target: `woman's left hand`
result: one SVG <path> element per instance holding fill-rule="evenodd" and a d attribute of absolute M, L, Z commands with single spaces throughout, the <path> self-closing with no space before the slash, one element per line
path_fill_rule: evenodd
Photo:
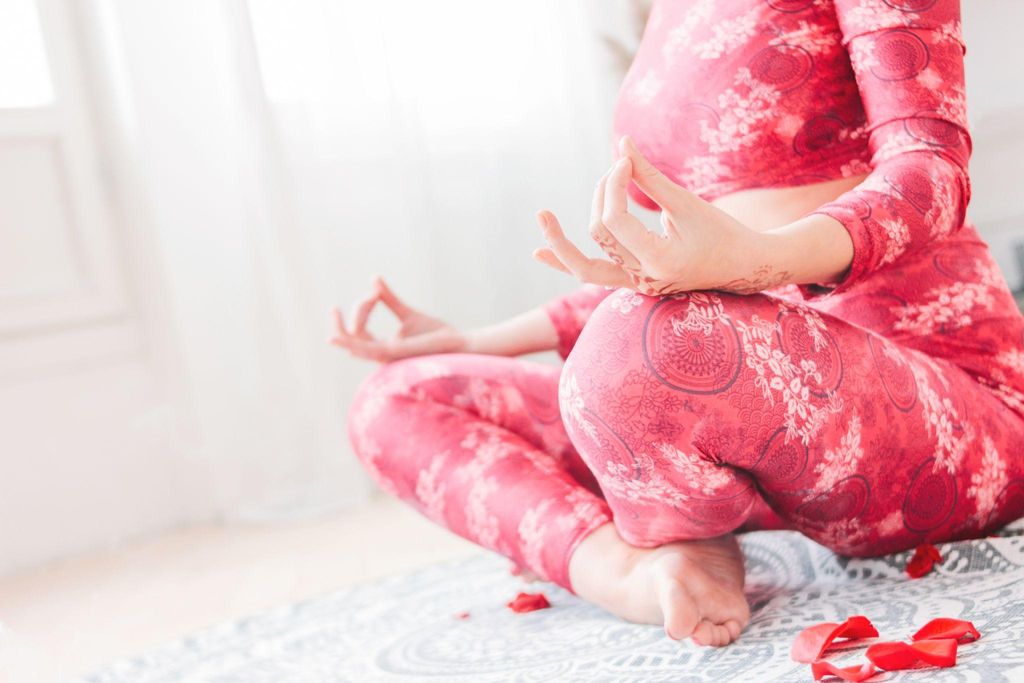
<path fill-rule="evenodd" d="M 620 158 L 596 185 L 592 204 L 590 234 L 611 260 L 592 259 L 584 255 L 564 234 L 555 216 L 545 210 L 537 215 L 549 248 L 536 250 L 533 257 L 547 265 L 575 276 L 583 282 L 615 287 L 629 287 L 641 293 L 654 296 L 703 289 L 715 289 L 747 294 L 783 284 L 790 276 L 789 272 L 775 270 L 766 260 L 760 234 L 666 177 L 641 154 L 631 139 L 624 136 L 620 142 Z M 661 208 L 662 235 L 649 231 L 640 220 L 628 212 L 627 189 L 632 180 Z"/>

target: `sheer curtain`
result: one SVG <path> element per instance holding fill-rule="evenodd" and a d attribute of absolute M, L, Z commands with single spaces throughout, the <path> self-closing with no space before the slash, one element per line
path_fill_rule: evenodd
<path fill-rule="evenodd" d="M 467 0 L 392 3 L 250 0 L 251 18 L 274 130 L 285 168 L 296 219 L 308 235 L 310 254 L 324 278 L 318 289 L 338 300 L 350 300 L 364 290 L 373 272 L 382 272 L 414 300 L 465 325 L 484 322 L 536 303 L 566 283 L 533 264 L 528 256 L 540 237 L 532 216 L 542 206 L 559 210 L 570 227 L 584 225 L 591 186 L 607 162 L 610 103 L 615 83 L 585 2 L 478 3 Z"/>
<path fill-rule="evenodd" d="M 368 2 L 250 0 L 247 7 L 267 105 L 269 142 L 284 193 L 286 240 L 303 268 L 307 313 L 321 327 L 330 304 L 350 305 L 367 291 L 372 274 L 383 273 L 411 302 L 463 326 L 483 324 L 537 305 L 574 284 L 534 263 L 529 254 L 541 241 L 532 215 L 541 207 L 554 208 L 569 226 L 581 233 L 586 223 L 592 185 L 608 163 L 610 115 L 618 77 L 595 24 L 594 6 L 584 2 L 479 3 L 468 0 Z M 340 415 L 369 366 L 338 354 L 321 366 L 338 391 L 333 408 Z M 378 316 L 378 331 L 391 332 L 385 314 Z"/>
<path fill-rule="evenodd" d="M 530 252 L 541 243 L 533 215 L 538 208 L 555 209 L 568 228 L 584 235 L 592 186 L 609 161 L 611 109 L 622 68 L 603 42 L 609 30 L 635 42 L 638 18 L 625 0 L 508 3 L 323 0 L 182 0 L 97 0 L 94 19 L 102 34 L 111 94 L 104 117 L 113 122 L 114 174 L 134 230 L 147 233 L 154 257 L 145 274 L 160 286 L 141 286 L 140 307 L 159 308 L 149 331 L 176 399 L 182 478 L 201 493 L 193 506 L 237 518 L 272 518 L 359 503 L 375 489 L 350 451 L 343 417 L 358 384 L 373 368 L 327 346 L 330 305 L 349 306 L 366 293 L 373 273 L 384 274 L 410 302 L 463 326 L 483 324 L 518 312 L 573 288 L 575 283 L 532 262 Z M 393 330 L 383 314 L 373 323 L 381 333 Z"/>

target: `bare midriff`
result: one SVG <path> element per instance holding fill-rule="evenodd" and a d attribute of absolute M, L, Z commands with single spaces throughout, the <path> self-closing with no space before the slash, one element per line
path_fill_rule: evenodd
<path fill-rule="evenodd" d="M 711 203 L 734 217 L 752 229 L 762 231 L 781 226 L 793 222 L 808 212 L 834 199 L 862 182 L 867 175 L 863 174 L 805 185 L 788 187 L 754 188 L 737 191 L 716 198 Z"/>

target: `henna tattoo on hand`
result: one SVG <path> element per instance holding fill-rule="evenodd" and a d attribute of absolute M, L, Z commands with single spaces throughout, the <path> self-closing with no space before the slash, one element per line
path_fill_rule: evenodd
<path fill-rule="evenodd" d="M 757 268 L 751 278 L 741 278 L 730 281 L 716 289 L 741 294 L 751 294 L 783 285 L 792 277 L 792 273 L 785 271 L 773 272 L 771 265 L 764 265 Z"/>
<path fill-rule="evenodd" d="M 689 290 L 675 282 L 655 279 L 645 274 L 633 257 L 628 262 L 619 251 L 620 244 L 608 235 L 592 230 L 591 237 L 599 245 L 610 260 L 622 269 L 630 280 L 634 291 L 650 296 L 672 296 Z M 788 271 L 773 272 L 772 266 L 767 264 L 756 268 L 751 277 L 735 279 L 713 289 L 741 294 L 752 294 L 784 284 L 792 277 L 792 273 Z"/>

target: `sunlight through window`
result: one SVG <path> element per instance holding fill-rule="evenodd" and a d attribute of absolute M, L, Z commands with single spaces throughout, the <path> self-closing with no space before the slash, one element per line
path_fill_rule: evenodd
<path fill-rule="evenodd" d="M 0 108 L 20 108 L 44 106 L 53 102 L 54 96 L 35 0 L 3 0 L 0 4 Z"/>

